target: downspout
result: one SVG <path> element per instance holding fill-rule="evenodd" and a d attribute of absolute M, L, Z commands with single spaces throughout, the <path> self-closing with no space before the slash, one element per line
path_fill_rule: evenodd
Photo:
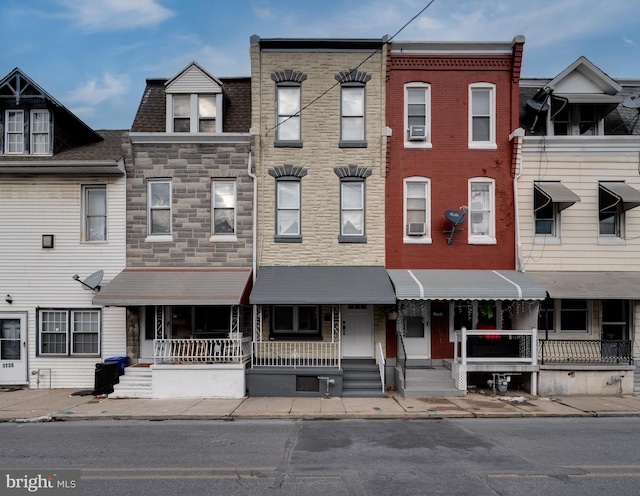
<path fill-rule="evenodd" d="M 511 140 L 516 139 L 515 175 L 513 181 L 514 207 L 516 248 L 516 269 L 522 273 L 524 270 L 524 265 L 522 257 L 522 248 L 520 231 L 519 218 L 518 192 L 517 183 L 522 173 L 522 139 L 525 134 L 524 128 L 518 127 L 509 137 L 510 142 Z"/>
<path fill-rule="evenodd" d="M 253 184 L 253 203 L 252 226 L 252 279 L 254 284 L 256 279 L 257 261 L 256 259 L 257 255 L 257 234 L 256 230 L 257 226 L 257 194 L 258 178 L 252 171 L 252 153 L 250 150 L 248 160 L 248 175 L 252 178 Z"/>

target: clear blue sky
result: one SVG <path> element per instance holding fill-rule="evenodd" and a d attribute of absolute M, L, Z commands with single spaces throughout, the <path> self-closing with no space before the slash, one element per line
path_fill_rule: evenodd
<path fill-rule="evenodd" d="M 0 78 L 17 67 L 94 129 L 126 129 L 130 127 L 148 77 L 172 77 L 193 60 L 213 75 L 221 77 L 249 76 L 249 37 L 254 34 L 264 37 L 293 37 L 376 38 L 394 34 L 428 4 L 428 0 L 54 0 L 0 0 L 0 15 L 4 23 L 0 35 Z M 640 78 L 640 0 L 435 0 L 431 6 L 397 36 L 397 40 L 454 41 L 511 41 L 515 35 L 522 34 L 526 38 L 522 76 L 527 77 L 554 77 L 582 54 L 613 78 Z"/>

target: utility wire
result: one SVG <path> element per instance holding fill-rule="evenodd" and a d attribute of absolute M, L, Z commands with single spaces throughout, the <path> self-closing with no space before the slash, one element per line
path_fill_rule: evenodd
<path fill-rule="evenodd" d="M 383 46 L 384 46 L 393 40 L 397 36 L 408 26 L 431 6 L 436 0 L 429 0 L 431 1 L 407 22 L 393 35 L 380 45 L 381 46 L 369 55 L 354 68 L 349 71 L 349 74 L 358 69 L 381 50 Z M 296 115 L 290 116 L 270 128 L 266 132 L 267 135 L 282 124 L 294 117 L 298 117 L 301 115 L 302 111 L 307 109 L 322 98 L 337 86 L 341 84 L 344 81 L 341 79 L 335 83 L 326 90 L 316 97 L 303 107 L 300 110 Z"/>

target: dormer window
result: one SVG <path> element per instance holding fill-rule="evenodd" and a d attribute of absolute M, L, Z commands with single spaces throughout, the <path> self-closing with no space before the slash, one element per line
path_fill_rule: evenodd
<path fill-rule="evenodd" d="M 568 102 L 552 98 L 551 111 L 552 109 L 554 135 L 559 136 L 589 136 L 601 134 L 599 131 L 599 121 L 598 112 L 595 105 L 583 104 L 569 104 Z"/>
<path fill-rule="evenodd" d="M 187 95 L 171 95 L 173 115 L 172 123 L 173 127 L 172 132 L 181 133 L 213 133 L 217 132 L 216 125 L 216 117 L 217 113 L 216 100 L 216 95 L 198 94 L 189 94 Z"/>
<path fill-rule="evenodd" d="M 44 109 L 31 110 L 27 115 L 24 110 L 7 110 L 5 113 L 5 133 L 4 140 L 5 144 L 4 153 L 9 154 L 18 154 L 23 155 L 28 148 L 30 154 L 39 155 L 46 155 L 50 153 L 50 145 L 51 141 L 50 130 L 50 115 L 48 110 Z M 25 122 L 26 114 L 28 117 L 26 124 Z"/>

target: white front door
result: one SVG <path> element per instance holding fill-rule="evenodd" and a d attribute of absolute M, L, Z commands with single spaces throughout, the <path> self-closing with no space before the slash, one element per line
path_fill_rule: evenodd
<path fill-rule="evenodd" d="M 373 335 L 373 305 L 343 305 L 341 309 L 342 319 L 342 358 L 371 358 L 374 356 Z"/>
<path fill-rule="evenodd" d="M 27 321 L 26 314 L 15 313 L 17 314 L 0 313 L 0 384 L 9 385 L 28 384 L 27 365 Z"/>

